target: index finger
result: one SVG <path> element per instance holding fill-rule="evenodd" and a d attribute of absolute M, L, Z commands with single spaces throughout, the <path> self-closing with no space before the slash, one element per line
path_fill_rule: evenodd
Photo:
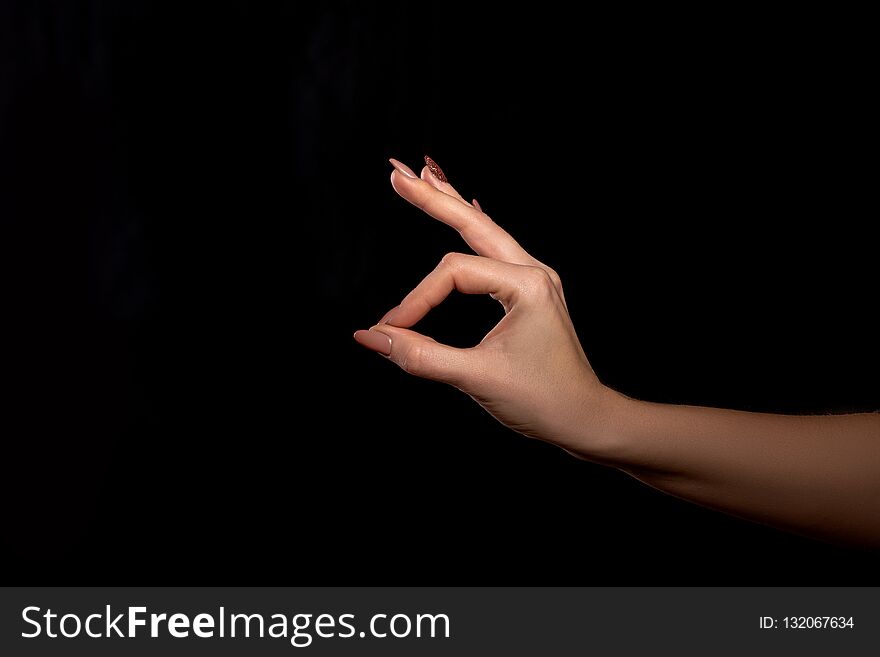
<path fill-rule="evenodd" d="M 430 310 L 436 307 L 454 290 L 468 294 L 487 294 L 499 301 L 508 309 L 514 304 L 521 290 L 519 282 L 523 274 L 522 266 L 483 257 L 454 253 L 446 255 L 437 267 L 427 276 L 403 299 L 399 305 L 387 314 L 380 322 L 400 327 L 411 327 L 424 317 Z"/>

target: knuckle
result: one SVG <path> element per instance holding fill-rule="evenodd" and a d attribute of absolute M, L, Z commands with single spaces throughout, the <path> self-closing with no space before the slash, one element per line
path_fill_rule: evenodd
<path fill-rule="evenodd" d="M 470 225 L 461 228 L 459 232 L 464 241 L 468 244 L 478 253 L 489 252 L 495 247 L 497 241 L 492 238 L 483 227 Z"/>
<path fill-rule="evenodd" d="M 410 199 L 413 204 L 420 209 L 425 210 L 429 203 L 431 198 L 430 191 L 420 184 L 416 188 Z"/>
<path fill-rule="evenodd" d="M 540 267 L 529 267 L 525 273 L 524 280 L 525 290 L 529 295 L 542 298 L 549 295 L 555 291 L 555 287 L 550 275 L 546 270 Z"/>
<path fill-rule="evenodd" d="M 465 256 L 463 254 L 456 252 L 451 252 L 444 255 L 440 262 L 441 266 L 452 268 L 456 268 L 460 265 L 462 260 Z"/>
<path fill-rule="evenodd" d="M 423 369 L 425 357 L 425 352 L 421 345 L 417 343 L 409 345 L 400 362 L 400 367 L 409 374 L 418 376 Z"/>
<path fill-rule="evenodd" d="M 540 267 L 529 267 L 528 272 L 528 278 L 531 283 L 537 286 L 539 285 L 545 287 L 552 284 L 550 276 L 544 268 Z"/>
<path fill-rule="evenodd" d="M 551 281 L 555 287 L 560 288 L 562 284 L 561 278 L 557 272 L 553 269 L 548 267 L 546 270 L 549 277 Z"/>

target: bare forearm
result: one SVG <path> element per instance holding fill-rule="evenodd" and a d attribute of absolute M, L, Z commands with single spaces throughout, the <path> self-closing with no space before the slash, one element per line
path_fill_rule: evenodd
<path fill-rule="evenodd" d="M 880 415 L 790 416 L 755 413 L 709 408 L 655 404 L 618 398 L 616 429 L 619 437 L 615 465 L 654 487 L 696 503 L 770 525 L 822 539 L 880 548 Z"/>

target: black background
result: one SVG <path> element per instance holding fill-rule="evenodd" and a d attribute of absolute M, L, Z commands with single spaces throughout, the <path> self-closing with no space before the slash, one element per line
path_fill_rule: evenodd
<path fill-rule="evenodd" d="M 860 584 L 876 579 L 868 557 L 722 516 L 657 493 L 622 474 L 573 459 L 562 451 L 509 433 L 458 391 L 407 376 L 350 340 L 390 308 L 448 251 L 467 250 L 455 234 L 398 199 L 388 184 L 390 155 L 416 166 L 429 152 L 454 184 L 562 276 L 575 324 L 600 379 L 632 397 L 799 414 L 877 409 L 876 252 L 861 226 L 876 219 L 875 181 L 868 164 L 869 75 L 858 17 L 685 14 L 585 9 L 582 18 L 546 3 L 527 11 L 419 3 L 115 3 L 98 1 L 0 3 L 0 197 L 3 316 L 3 457 L 9 578 L 27 583 L 766 584 Z M 492 300 L 454 297 L 419 328 L 453 344 L 474 344 L 499 316 Z"/>

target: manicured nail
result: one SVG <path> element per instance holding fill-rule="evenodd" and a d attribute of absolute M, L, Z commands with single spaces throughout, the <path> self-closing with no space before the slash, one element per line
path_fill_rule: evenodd
<path fill-rule="evenodd" d="M 425 163 L 431 172 L 440 182 L 445 183 L 449 181 L 443 171 L 435 161 L 428 156 L 426 154 L 424 157 Z"/>
<path fill-rule="evenodd" d="M 393 158 L 389 158 L 389 161 L 395 169 L 401 173 L 405 176 L 411 178 L 416 178 L 418 177 L 408 166 L 401 162 Z"/>
<path fill-rule="evenodd" d="M 368 330 L 359 330 L 354 333 L 354 338 L 358 343 L 367 348 L 386 356 L 390 355 L 391 351 L 391 338 L 387 335 L 378 331 Z"/>
<path fill-rule="evenodd" d="M 474 198 L 472 201 L 472 205 L 479 211 L 482 212 L 482 209 L 478 201 Z"/>
<path fill-rule="evenodd" d="M 386 324 L 390 323 L 390 321 L 394 316 L 400 307 L 399 305 L 391 309 L 381 318 L 377 324 Z"/>

